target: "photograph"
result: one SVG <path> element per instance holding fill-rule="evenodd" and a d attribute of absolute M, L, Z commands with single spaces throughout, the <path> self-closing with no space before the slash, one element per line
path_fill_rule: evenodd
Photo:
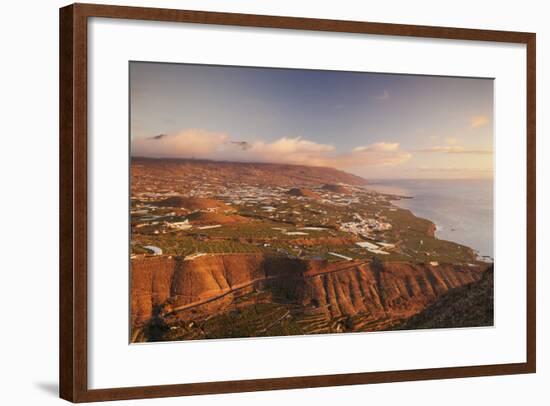
<path fill-rule="evenodd" d="M 129 61 L 130 236 L 130 343 L 321 334 L 337 334 L 444 328 L 485 327 L 493 325 L 493 79 L 364 72 L 230 66 Z"/>
<path fill-rule="evenodd" d="M 0 404 L 54 406 L 63 404 L 225 406 L 340 406 L 370 404 L 420 406 L 546 406 L 550 397 L 550 351 L 540 351 L 541 334 L 550 333 L 550 277 L 540 276 L 550 264 L 550 250 L 541 238 L 550 227 L 550 181 L 550 141 L 544 143 L 544 100 L 550 101 L 550 80 L 541 81 L 540 60 L 550 61 L 550 25 L 542 2 L 460 2 L 455 7 L 433 0 L 378 2 L 336 2 L 220 0 L 117 1 L 112 4 L 33 0 L 3 3 L 4 60 L 0 98 L 4 99 L 2 176 L 3 278 L 2 390 Z"/>

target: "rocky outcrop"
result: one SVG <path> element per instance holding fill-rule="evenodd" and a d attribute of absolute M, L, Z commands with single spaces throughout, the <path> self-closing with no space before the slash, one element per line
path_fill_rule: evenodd
<path fill-rule="evenodd" d="M 484 272 L 478 267 L 468 266 L 413 264 L 399 262 L 361 261 L 346 261 L 329 263 L 321 260 L 304 260 L 281 257 L 271 257 L 260 254 L 205 255 L 192 260 L 168 257 L 149 257 L 132 260 L 132 326 L 139 326 L 150 318 L 155 307 L 162 306 L 162 313 L 187 317 L 191 314 L 206 314 L 221 310 L 230 305 L 235 296 L 248 289 L 258 289 L 270 291 L 277 297 L 283 297 L 285 301 L 298 305 L 309 312 L 329 318 L 367 314 L 373 319 L 389 318 L 404 319 L 420 312 L 442 295 L 450 290 L 479 280 Z"/>
<path fill-rule="evenodd" d="M 319 199 L 321 198 L 319 194 L 310 189 L 306 188 L 291 188 L 291 189 L 287 191 L 287 194 L 291 196 L 300 197 L 307 197 L 313 199 Z"/>

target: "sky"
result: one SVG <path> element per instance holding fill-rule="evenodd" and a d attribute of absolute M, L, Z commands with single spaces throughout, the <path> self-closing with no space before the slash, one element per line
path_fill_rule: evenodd
<path fill-rule="evenodd" d="M 397 178 L 490 178 L 493 174 L 493 80 L 489 79 L 312 70 L 259 68 L 141 62 L 130 62 L 130 131 L 132 156 L 188 158 L 252 162 L 271 162 L 333 167 L 370 179 Z"/>

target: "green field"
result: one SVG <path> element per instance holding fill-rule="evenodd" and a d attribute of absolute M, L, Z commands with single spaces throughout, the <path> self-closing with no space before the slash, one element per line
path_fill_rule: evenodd
<path fill-rule="evenodd" d="M 428 234 L 433 225 L 429 220 L 416 217 L 410 211 L 398 208 L 390 202 L 392 197 L 359 192 L 354 198 L 354 202 L 344 205 L 324 200 L 297 198 L 287 196 L 268 203 L 254 204 L 247 203 L 233 207 L 234 213 L 248 220 L 239 223 L 223 224 L 217 228 L 205 229 L 194 227 L 188 230 L 175 230 L 166 228 L 165 223 L 184 221 L 188 217 L 183 214 L 176 214 L 169 208 L 146 207 L 147 213 L 132 215 L 132 253 L 137 255 L 149 253 L 143 247 L 147 245 L 157 246 L 163 250 L 163 254 L 184 256 L 196 253 L 274 253 L 303 258 L 322 258 L 332 261 L 343 260 L 328 253 L 332 252 L 354 259 L 367 259 L 375 257 L 385 261 L 408 261 L 420 263 L 435 261 L 443 263 L 466 263 L 477 262 L 472 249 L 455 243 L 435 238 Z M 341 224 L 356 221 L 356 215 L 391 224 L 391 229 L 362 235 L 339 230 Z M 356 245 L 356 241 L 381 242 L 396 244 L 394 249 L 381 248 L 387 255 L 374 253 Z M 303 230 L 302 227 L 322 227 L 324 230 Z M 133 210 L 139 210 L 139 202 L 133 201 Z M 294 233 L 307 233 L 298 236 Z"/>

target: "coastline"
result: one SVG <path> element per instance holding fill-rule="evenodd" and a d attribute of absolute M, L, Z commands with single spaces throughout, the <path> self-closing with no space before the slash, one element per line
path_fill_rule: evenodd
<path fill-rule="evenodd" d="M 454 227 L 449 225 L 439 219 L 439 221 L 432 216 L 426 215 L 417 202 L 422 199 L 412 193 L 405 193 L 409 192 L 399 187 L 394 184 L 403 180 L 393 181 L 389 180 L 387 181 L 370 183 L 364 187 L 367 190 L 387 196 L 391 201 L 392 205 L 401 210 L 406 210 L 416 217 L 428 221 L 434 225 L 434 238 L 459 244 L 469 248 L 475 253 L 478 261 L 488 263 L 494 263 L 494 257 L 493 252 L 481 252 L 480 247 L 455 237 L 460 237 L 459 232 L 454 235 L 450 234 L 456 231 Z M 432 181 L 430 180 L 419 180 L 423 182 Z M 412 182 L 415 180 L 407 180 L 406 181 Z"/>

